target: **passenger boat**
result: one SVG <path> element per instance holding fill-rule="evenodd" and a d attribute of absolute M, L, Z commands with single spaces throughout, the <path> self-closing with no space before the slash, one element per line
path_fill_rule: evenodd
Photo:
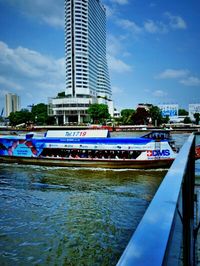
<path fill-rule="evenodd" d="M 55 166 L 80 167 L 124 168 L 146 169 L 151 168 L 165 168 L 169 167 L 175 158 L 177 153 L 174 143 L 171 138 L 170 132 L 166 130 L 152 131 L 141 137 L 110 137 L 110 134 L 108 130 L 75 130 L 71 131 L 61 130 L 51 130 L 42 135 L 38 135 L 34 133 L 29 133 L 25 135 L 18 135 L 0 136 L 0 162 L 7 163 L 32 164 L 38 165 Z"/>

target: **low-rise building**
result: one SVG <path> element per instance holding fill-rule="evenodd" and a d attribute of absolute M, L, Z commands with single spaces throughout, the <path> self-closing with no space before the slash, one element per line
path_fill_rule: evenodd
<path fill-rule="evenodd" d="M 56 124 L 60 125 L 67 124 L 71 123 L 75 121 L 79 124 L 88 122 L 89 117 L 88 116 L 87 111 L 90 105 L 96 103 L 101 104 L 105 104 L 108 106 L 108 110 L 111 116 L 113 117 L 114 113 L 113 101 L 110 100 L 93 97 L 89 98 L 78 98 L 57 97 L 53 98 L 49 98 L 48 111 L 48 115 L 53 116 L 56 118 Z M 71 118 L 70 120 L 68 119 Z"/>
<path fill-rule="evenodd" d="M 170 120 L 174 120 L 178 119 L 178 111 L 179 107 L 178 104 L 161 104 L 157 106 L 160 108 L 160 109 L 163 117 L 167 117 L 168 116 Z"/>
<path fill-rule="evenodd" d="M 189 116 L 191 120 L 195 120 L 194 115 L 195 113 L 199 113 L 200 115 L 200 103 L 197 103 L 193 104 L 189 104 Z"/>

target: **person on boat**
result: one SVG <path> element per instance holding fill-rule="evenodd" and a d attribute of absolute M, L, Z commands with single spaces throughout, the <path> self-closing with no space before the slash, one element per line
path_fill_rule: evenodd
<path fill-rule="evenodd" d="M 120 159 L 119 156 L 119 152 L 116 152 L 115 157 L 115 159 Z"/>
<path fill-rule="evenodd" d="M 74 158 L 70 152 L 69 159 L 73 159 Z"/>
<path fill-rule="evenodd" d="M 106 151 L 104 151 L 104 158 L 107 159 L 108 157 L 108 152 Z"/>
<path fill-rule="evenodd" d="M 90 150 L 88 153 L 88 158 L 92 159 L 93 158 L 92 153 Z"/>

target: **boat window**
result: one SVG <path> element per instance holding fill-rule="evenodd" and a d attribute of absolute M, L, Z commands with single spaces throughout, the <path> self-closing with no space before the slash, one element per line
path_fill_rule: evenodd
<path fill-rule="evenodd" d="M 67 158 L 79 158 L 98 159 L 135 159 L 143 152 L 141 151 L 128 151 L 108 150 L 92 150 L 72 149 L 59 149 L 45 148 L 40 155 L 40 157 L 48 157 Z"/>
<path fill-rule="evenodd" d="M 156 140 L 160 140 L 169 139 L 170 137 L 169 132 L 161 132 L 157 131 L 155 132 L 150 132 L 149 134 L 142 136 L 145 138 Z"/>

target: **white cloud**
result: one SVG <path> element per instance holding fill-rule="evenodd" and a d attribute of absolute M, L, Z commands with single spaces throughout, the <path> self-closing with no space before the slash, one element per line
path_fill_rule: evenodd
<path fill-rule="evenodd" d="M 125 91 L 123 89 L 117 86 L 112 86 L 112 93 L 115 94 L 121 94 Z"/>
<path fill-rule="evenodd" d="M 0 92 L 0 97 L 3 98 L 4 98 L 7 93 L 9 93 L 9 91 L 7 90 L 1 89 Z"/>
<path fill-rule="evenodd" d="M 64 1 L 62 0 L 47 0 L 49 1 L 43 0 L 25 0 L 27 1 L 21 0 L 6 0 L 7 3 L 13 6 L 21 12 L 26 16 L 30 18 L 38 19 L 42 22 L 55 27 L 64 27 Z M 4 0 L 0 0 L 0 2 L 5 2 Z"/>
<path fill-rule="evenodd" d="M 135 22 L 127 19 L 118 19 L 116 20 L 118 25 L 122 27 L 124 29 L 131 31 L 133 33 L 140 33 L 142 30 L 142 28 L 138 26 Z"/>
<path fill-rule="evenodd" d="M 169 20 L 169 26 L 174 29 L 186 29 L 187 27 L 187 25 L 183 18 L 179 16 L 175 16 L 168 12 L 166 12 L 165 15 Z"/>
<path fill-rule="evenodd" d="M 104 4 L 104 6 L 106 10 L 106 17 L 108 18 L 112 17 L 115 13 L 115 9 L 114 9 L 109 6 Z"/>
<path fill-rule="evenodd" d="M 181 83 L 186 86 L 200 86 L 200 78 L 194 77 L 195 76 L 190 76 L 184 79 L 180 80 L 180 84 Z"/>
<path fill-rule="evenodd" d="M 171 30 L 170 29 L 178 30 L 185 29 L 187 28 L 186 22 L 183 19 L 183 18 L 179 16 L 175 16 L 168 12 L 167 11 L 164 15 L 168 20 L 167 22 L 161 21 L 154 21 L 149 19 L 144 22 L 144 30 L 149 33 L 167 33 Z"/>
<path fill-rule="evenodd" d="M 108 57 L 108 61 L 109 69 L 114 72 L 121 73 L 127 72 L 131 72 L 132 70 L 131 66 L 122 61 L 122 60 L 115 57 L 111 55 L 106 56 Z"/>
<path fill-rule="evenodd" d="M 180 83 L 186 86 L 200 86 L 200 78 L 196 77 L 191 75 L 189 70 L 179 69 L 166 69 L 166 70 L 162 72 L 158 75 L 157 74 L 156 78 L 161 79 L 177 79 L 179 82 Z"/>
<path fill-rule="evenodd" d="M 2 76 L 0 76 L 0 86 L 3 87 L 1 86 L 8 88 L 12 88 L 10 89 L 14 88 L 14 90 L 18 91 L 22 91 L 23 89 L 23 87 L 21 85 L 17 84 L 14 82 L 13 82 Z M 2 88 L 1 92 L 4 91 Z M 7 92 L 9 91 L 5 90 L 7 94 Z"/>
<path fill-rule="evenodd" d="M 123 48 L 123 43 L 121 41 L 121 37 L 123 40 L 123 37 L 117 36 L 117 37 L 113 35 L 108 35 L 107 38 L 107 53 L 110 55 L 117 55 L 122 54 Z"/>
<path fill-rule="evenodd" d="M 179 30 L 186 29 L 187 27 L 186 22 L 179 16 L 174 16 L 169 13 L 165 13 L 164 15 L 167 20 L 167 21 L 162 20 L 156 21 L 155 21 L 151 19 L 146 19 L 141 26 L 132 20 L 124 19 L 117 17 L 115 17 L 115 23 L 121 27 L 123 29 L 131 33 L 137 34 L 146 32 L 152 34 L 158 33 L 161 34 L 165 34 L 169 32 L 173 29 L 174 30 Z"/>
<path fill-rule="evenodd" d="M 149 20 L 144 23 L 144 27 L 147 32 L 154 33 L 158 31 L 158 26 L 151 20 Z"/>
<path fill-rule="evenodd" d="M 116 3 L 121 5 L 128 4 L 128 0 L 111 0 L 111 2 Z"/>
<path fill-rule="evenodd" d="M 113 35 L 108 35 L 107 48 L 107 54 L 108 64 L 110 71 L 120 73 L 128 72 L 132 71 L 132 67 L 126 63 L 124 62 L 123 58 L 126 57 L 126 58 L 130 56 L 130 54 L 126 53 L 124 45 L 124 39 L 127 37 L 121 36 L 117 36 L 117 37 Z"/>
<path fill-rule="evenodd" d="M 189 71 L 188 70 L 176 69 L 167 69 L 162 72 L 163 73 L 158 74 L 156 78 L 161 79 L 174 79 L 186 77 L 189 73 Z"/>
<path fill-rule="evenodd" d="M 144 22 L 144 30 L 149 33 L 166 33 L 168 30 L 166 25 L 165 25 L 161 22 L 155 22 L 152 20 L 148 20 Z"/>
<path fill-rule="evenodd" d="M 58 91 L 64 90 L 65 86 L 65 67 L 64 58 L 59 59 L 57 60 L 53 58 L 43 55 L 35 51 L 22 47 L 18 47 L 14 49 L 9 48 L 6 43 L 0 41 L 0 89 L 7 91 L 14 92 L 21 96 L 22 102 L 26 102 L 28 104 L 26 97 L 33 97 L 32 101 L 37 102 L 41 101 L 45 102 L 47 101 L 47 97 L 56 96 Z"/>
<path fill-rule="evenodd" d="M 160 98 L 167 96 L 167 93 L 162 90 L 156 90 L 153 92 L 153 96 Z"/>

